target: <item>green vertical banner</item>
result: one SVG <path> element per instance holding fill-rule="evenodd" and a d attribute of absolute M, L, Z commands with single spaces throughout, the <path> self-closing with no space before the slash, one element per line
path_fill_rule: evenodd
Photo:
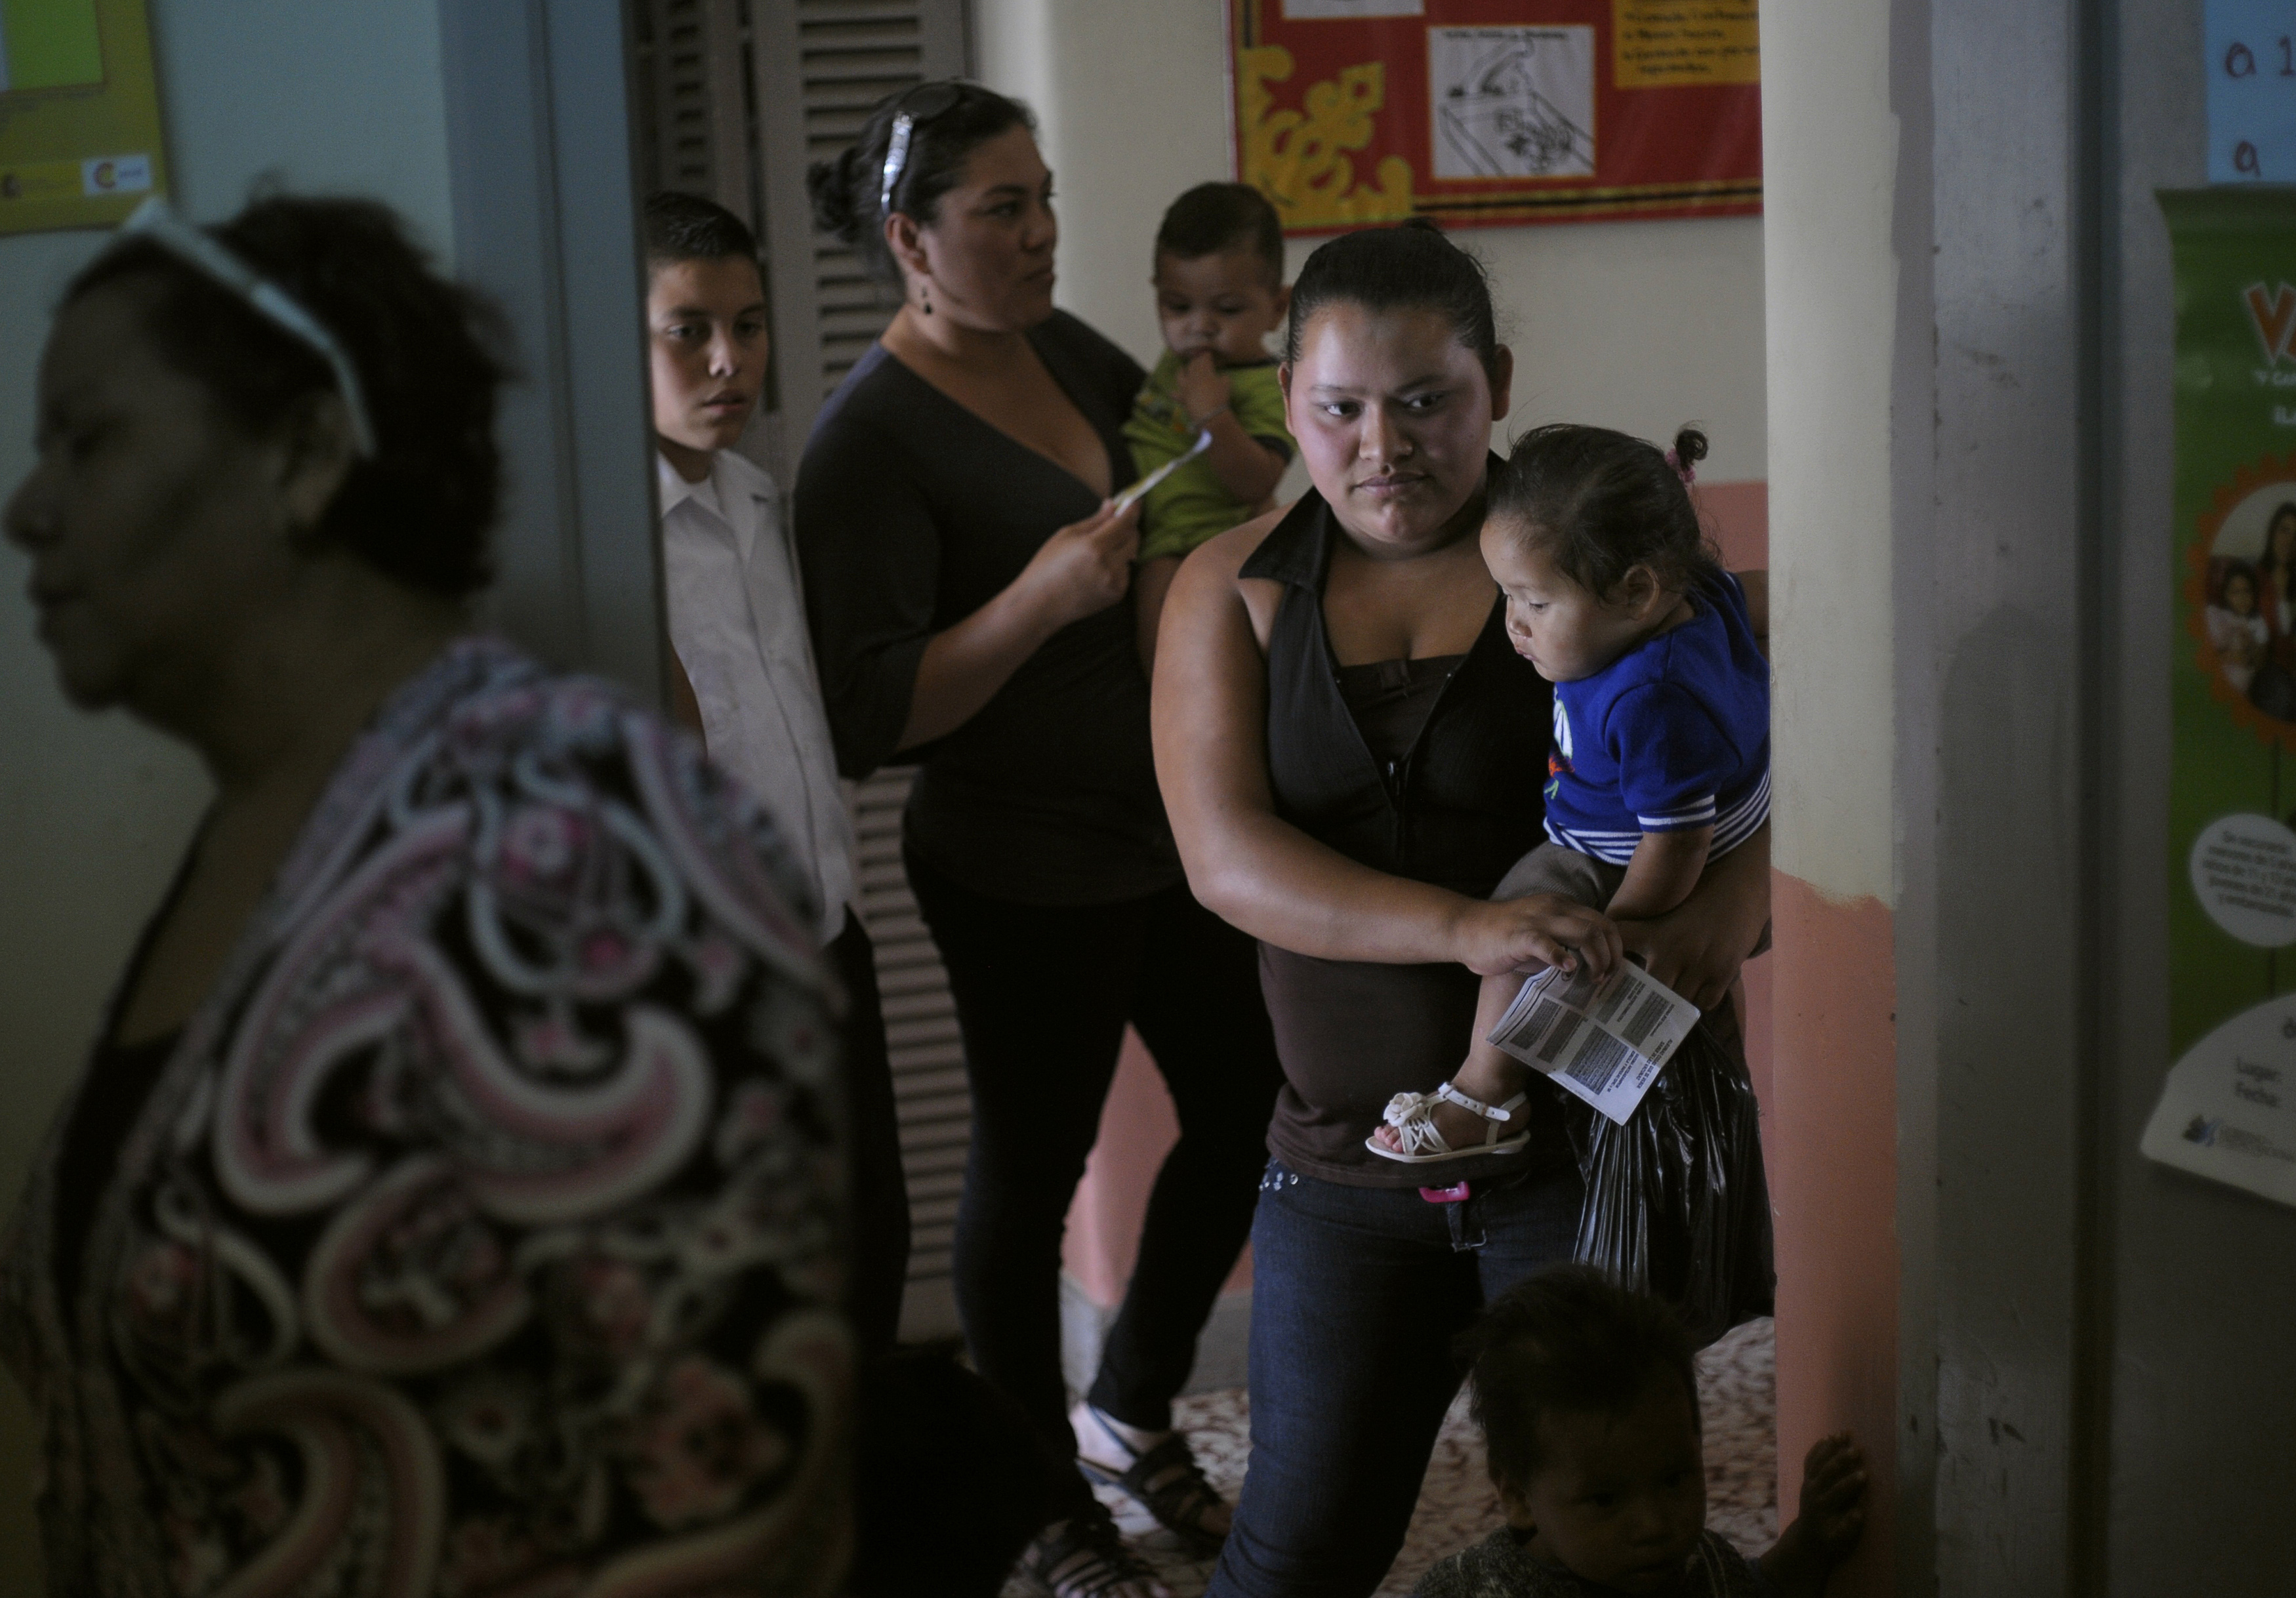
<path fill-rule="evenodd" d="M 2171 1069 L 2140 1147 L 2149 1159 L 2296 1205 L 2296 187 L 2249 185 L 2161 193 L 2175 250 L 2176 364 L 2173 594 L 2169 959 Z"/>

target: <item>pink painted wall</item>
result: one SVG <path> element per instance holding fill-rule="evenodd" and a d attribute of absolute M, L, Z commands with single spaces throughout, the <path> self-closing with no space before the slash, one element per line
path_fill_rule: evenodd
<path fill-rule="evenodd" d="M 1792 1518 L 1806 1451 L 1819 1437 L 1847 1428 L 1864 1447 L 1870 1481 L 1865 1544 L 1828 1586 L 1829 1598 L 1876 1598 L 1893 1590 L 1898 1253 L 1895 1226 L 1896 1168 L 1895 997 L 1892 912 L 1871 897 L 1839 903 L 1784 872 L 1774 873 L 1772 1092 L 1765 1119 L 1775 1226 L 1778 1278 L 1776 1351 L 1780 1518 Z"/>
<path fill-rule="evenodd" d="M 1768 485 L 1761 480 L 1697 484 L 1695 496 L 1703 522 L 1720 550 L 1725 566 L 1732 570 L 1766 569 L 1768 562 Z"/>
<path fill-rule="evenodd" d="M 1119 1299 L 1136 1261 L 1138 1233 L 1155 1173 L 1178 1135 L 1175 1110 L 1151 1058 L 1136 1036 L 1128 1030 L 1119 1068 L 1103 1110 L 1099 1135 L 1069 1215 L 1063 1245 L 1063 1267 L 1096 1303 L 1108 1307 Z M 1701 484 L 1697 492 L 1702 512 L 1728 568 L 1740 570 L 1767 566 L 1767 485 L 1755 480 Z M 1746 967 L 1744 1020 L 1751 1072 L 1765 1111 L 1765 1156 L 1776 1161 L 1770 1087 L 1770 960 L 1767 957 Z M 1227 1291 L 1249 1287 L 1250 1261 L 1248 1248 L 1227 1284 Z"/>

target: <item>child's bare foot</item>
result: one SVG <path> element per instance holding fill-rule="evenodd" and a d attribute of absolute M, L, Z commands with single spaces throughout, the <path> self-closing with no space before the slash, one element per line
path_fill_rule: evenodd
<path fill-rule="evenodd" d="M 1760 1561 L 1765 1570 L 1788 1598 L 1816 1598 L 1824 1590 L 1827 1575 L 1854 1550 L 1863 1533 L 1867 1479 L 1863 1455 L 1848 1432 L 1822 1438 L 1807 1455 L 1798 1517 Z"/>

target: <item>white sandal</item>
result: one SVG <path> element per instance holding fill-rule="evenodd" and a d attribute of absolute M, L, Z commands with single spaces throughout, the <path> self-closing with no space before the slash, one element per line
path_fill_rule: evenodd
<path fill-rule="evenodd" d="M 1532 1139 L 1529 1131 L 1513 1136 L 1499 1136 L 1499 1122 L 1515 1119 L 1515 1110 L 1522 1106 L 1522 1092 L 1501 1104 L 1490 1104 L 1468 1097 L 1447 1082 L 1431 1093 L 1396 1093 L 1382 1119 L 1393 1127 L 1404 1148 L 1390 1148 L 1374 1135 L 1364 1139 L 1364 1149 L 1400 1164 L 1441 1164 L 1446 1160 L 1474 1160 L 1475 1155 L 1510 1155 Z M 1471 1109 L 1490 1125 L 1483 1128 L 1483 1142 L 1453 1149 L 1435 1127 L 1435 1104 L 1458 1104 L 1459 1109 Z"/>
<path fill-rule="evenodd" d="M 1402 1163 L 1436 1163 L 1485 1155 L 1516 1151 L 1529 1143 L 1528 1130 L 1505 1138 L 1500 1137 L 1500 1124 L 1513 1119 L 1513 1112 L 1527 1101 L 1522 1092 L 1495 1107 L 1469 1097 L 1447 1080 L 1431 1094 L 1400 1092 L 1390 1100 L 1383 1114 L 1384 1123 L 1395 1128 L 1403 1148 L 1395 1150 L 1382 1143 L 1375 1135 L 1365 1142 L 1374 1154 Z M 1489 1123 L 1482 1143 L 1453 1150 L 1434 1125 L 1432 1111 L 1438 1102 L 1453 1103 L 1482 1117 Z"/>

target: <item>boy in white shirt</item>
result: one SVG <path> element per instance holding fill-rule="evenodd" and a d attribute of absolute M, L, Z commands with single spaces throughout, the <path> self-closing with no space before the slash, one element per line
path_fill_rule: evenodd
<path fill-rule="evenodd" d="M 807 631 L 793 550 L 782 524 L 779 491 L 770 476 L 734 449 L 757 406 L 768 361 L 767 312 L 754 235 L 734 214 L 701 197 L 660 192 L 645 203 L 652 411 L 656 437 L 667 610 L 675 663 L 672 710 L 702 736 L 709 757 L 758 794 L 807 868 L 816 888 L 819 937 L 850 995 L 846 1053 L 851 1095 L 849 1149 L 856 1191 L 849 1299 L 864 1353 L 889 1349 L 898 1324 L 910 1237 L 896 1115 L 872 949 L 857 912 L 853 845 Z"/>

